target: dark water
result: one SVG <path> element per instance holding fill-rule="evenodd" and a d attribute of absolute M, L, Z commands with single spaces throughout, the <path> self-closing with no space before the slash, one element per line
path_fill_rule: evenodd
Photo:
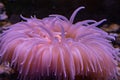
<path fill-rule="evenodd" d="M 79 13 L 78 14 L 75 20 L 75 22 L 80 20 L 89 19 L 102 20 L 100 19 L 106 18 L 108 19 L 108 23 L 119 23 L 120 25 L 120 0 L 1 0 L 6 6 L 7 13 L 9 16 L 10 21 L 14 23 L 20 21 L 20 19 L 19 15 L 22 14 L 24 15 L 22 16 L 30 17 L 31 15 L 35 15 L 39 18 L 42 18 L 48 16 L 50 14 L 60 14 L 66 16 L 68 19 L 72 13 L 77 7 L 81 6 L 85 6 L 86 8 L 87 9 L 83 10 Z"/>

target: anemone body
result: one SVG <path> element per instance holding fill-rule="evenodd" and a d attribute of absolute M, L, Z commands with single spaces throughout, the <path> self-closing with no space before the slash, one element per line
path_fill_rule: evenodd
<path fill-rule="evenodd" d="M 103 20 L 99 22 L 97 22 L 93 20 L 89 20 L 81 21 L 77 23 L 74 24 L 72 23 L 75 15 L 78 11 L 80 9 L 77 9 L 73 14 L 70 19 L 70 20 L 66 19 L 64 16 L 58 15 L 51 15 L 48 17 L 41 19 L 33 18 L 29 19 L 23 18 L 28 21 L 23 21 L 16 24 L 10 26 L 8 30 L 4 31 L 0 36 L 0 58 L 1 62 L 6 61 L 10 62 L 11 66 L 18 71 L 18 79 L 21 80 L 47 80 L 50 78 L 56 80 L 81 80 L 85 79 L 98 80 L 109 80 L 115 77 L 116 75 L 116 66 L 117 66 L 115 58 L 116 54 L 115 50 L 110 43 L 110 40 L 115 38 L 114 37 L 109 35 L 105 32 L 98 28 L 96 26 L 105 20 Z"/>

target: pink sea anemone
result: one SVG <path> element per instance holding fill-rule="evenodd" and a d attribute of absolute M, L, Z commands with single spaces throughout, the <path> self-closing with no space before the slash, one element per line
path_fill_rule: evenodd
<path fill-rule="evenodd" d="M 74 18 L 77 12 L 84 7 L 79 7 L 81 8 L 76 9 L 69 20 L 63 16 L 59 15 L 51 15 L 48 17 L 42 19 L 38 19 L 34 17 L 31 17 L 31 19 L 25 18 L 21 16 L 23 19 L 27 21 L 28 22 L 23 21 L 16 24 L 10 26 L 8 30 L 4 31 L 0 36 L 0 59 L 2 62 L 6 61 L 10 62 L 11 66 L 18 71 L 18 79 L 21 80 L 49 80 L 49 78 L 57 80 L 81 80 L 85 79 L 98 80 L 110 80 L 117 77 L 116 76 L 117 71 L 116 69 L 117 65 L 116 58 L 117 51 L 113 48 L 110 42 L 111 39 L 114 39 L 114 37 L 109 35 L 109 34 L 98 28 L 96 26 L 105 21 L 105 19 L 100 21 L 101 22 L 97 22 L 93 20 L 87 20 L 78 22 L 74 24 L 73 23 Z"/>

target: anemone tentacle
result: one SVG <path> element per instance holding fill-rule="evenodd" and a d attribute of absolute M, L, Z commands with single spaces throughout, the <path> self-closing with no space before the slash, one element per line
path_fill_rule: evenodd
<path fill-rule="evenodd" d="M 83 9 L 85 7 L 79 7 L 79 8 L 75 10 L 69 20 L 65 17 L 61 15 L 54 14 L 42 19 L 38 19 L 34 16 L 30 18 L 26 18 L 21 15 L 20 15 L 23 20 L 26 20 L 10 26 L 9 29 L 0 34 L 0 62 L 8 61 L 12 67 L 13 68 L 17 71 L 18 71 L 18 80 L 48 80 L 48 78 L 51 78 L 55 80 L 81 80 L 85 79 L 94 80 L 111 80 L 115 78 L 117 78 L 118 70 L 117 71 L 118 65 L 118 61 L 120 61 L 119 54 L 119 50 L 114 48 L 111 44 L 111 40 L 115 40 L 115 36 L 111 35 L 97 27 L 96 26 L 107 20 L 105 19 L 104 19 L 98 22 L 94 20 L 88 20 L 80 21 L 74 24 L 73 23 L 75 16 L 79 10 Z"/>

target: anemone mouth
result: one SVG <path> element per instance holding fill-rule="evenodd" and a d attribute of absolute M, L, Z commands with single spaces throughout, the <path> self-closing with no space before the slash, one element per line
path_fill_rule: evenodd
<path fill-rule="evenodd" d="M 79 8 L 75 10 L 69 20 L 63 16 L 54 14 L 42 19 L 38 19 L 35 17 L 31 17 L 31 19 L 25 18 L 21 16 L 23 19 L 27 21 L 28 22 L 21 22 L 13 25 L 7 30 L 1 34 L 0 41 L 0 60 L 3 61 L 9 61 L 13 67 L 15 69 L 19 72 L 17 77 L 21 80 L 36 80 L 47 79 L 47 77 L 52 77 L 56 79 L 54 80 L 75 80 L 79 79 L 81 80 L 85 79 L 100 80 L 109 80 L 115 77 L 117 70 L 116 72 L 117 62 L 116 64 L 117 53 L 110 43 L 110 39 L 114 39 L 115 38 L 102 30 L 96 27 L 98 25 L 107 20 L 105 19 L 104 19 L 98 22 L 94 20 L 89 20 L 81 21 L 77 23 L 73 24 L 73 23 L 75 16 L 79 10 L 83 9 L 85 7 L 79 7 Z"/>

